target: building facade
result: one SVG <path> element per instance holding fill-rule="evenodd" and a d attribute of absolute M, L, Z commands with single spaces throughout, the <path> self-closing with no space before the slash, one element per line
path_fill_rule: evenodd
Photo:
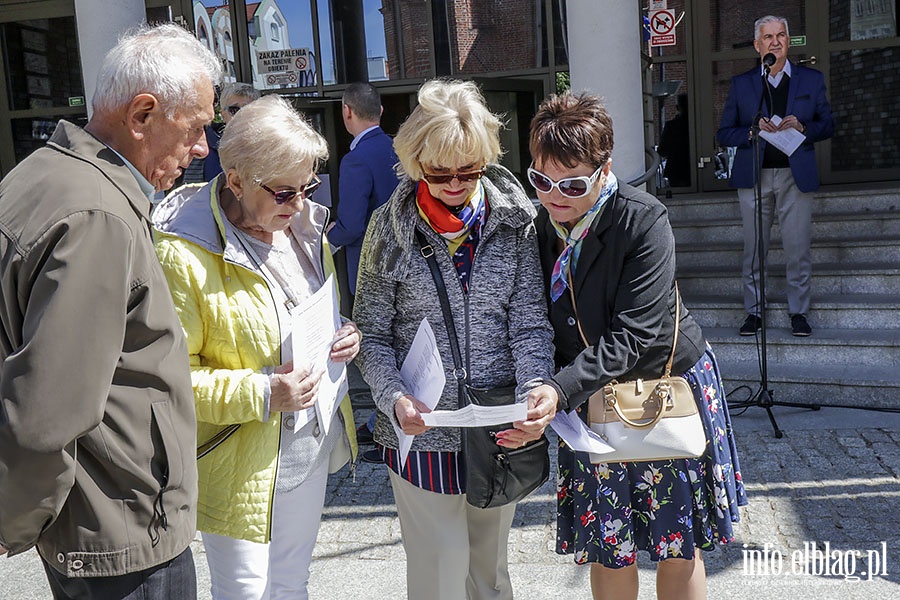
<path fill-rule="evenodd" d="M 223 61 L 228 79 L 253 83 L 258 89 L 290 96 L 327 138 L 333 153 L 326 170 L 334 172 L 350 141 L 341 121 L 339 100 L 345 86 L 354 81 L 370 80 L 381 90 L 385 107 L 383 126 L 393 134 L 412 109 L 419 84 L 432 77 L 457 77 L 478 80 L 492 109 L 505 114 L 504 163 L 520 176 L 528 166 L 527 127 L 540 101 L 570 79 L 574 90 L 588 89 L 608 98 L 616 125 L 616 169 L 639 174 L 647 163 L 622 149 L 636 147 L 638 157 L 658 143 L 663 125 L 675 115 L 676 96 L 686 93 L 691 135 L 687 148 L 694 166 L 688 185 L 674 192 L 703 192 L 727 189 L 727 148 L 716 147 L 715 133 L 732 76 L 759 64 L 752 45 L 752 23 L 760 15 L 772 13 L 788 17 L 792 39 L 791 57 L 824 71 L 837 126 L 835 137 L 817 146 L 823 184 L 866 183 L 900 179 L 900 38 L 898 34 L 898 0 L 766 0 L 740 4 L 718 0 L 668 0 L 667 7 L 676 14 L 675 45 L 652 48 L 646 37 L 647 0 L 277 0 L 129 0 L 143 5 L 143 16 L 150 21 L 175 21 L 192 30 Z M 95 33 L 80 13 L 96 4 L 109 14 L 120 4 L 93 0 L 0 0 L 0 172 L 4 174 L 48 138 L 59 118 L 85 122 L 90 100 L 82 73 L 86 44 Z M 638 92 L 623 103 L 617 101 L 626 88 Z"/>

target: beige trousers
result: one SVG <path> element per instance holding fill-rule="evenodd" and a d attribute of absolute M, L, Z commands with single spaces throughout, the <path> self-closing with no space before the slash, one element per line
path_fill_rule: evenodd
<path fill-rule="evenodd" d="M 480 509 L 467 504 L 465 495 L 448 495 L 422 490 L 389 471 L 401 526 L 401 534 L 407 558 L 407 596 L 409 600 L 511 600 L 513 596 L 508 570 L 508 539 L 515 511 L 515 504 L 493 509 Z"/>

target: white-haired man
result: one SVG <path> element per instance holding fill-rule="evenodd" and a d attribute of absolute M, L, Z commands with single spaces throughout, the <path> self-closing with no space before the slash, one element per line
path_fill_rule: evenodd
<path fill-rule="evenodd" d="M 788 61 L 787 57 L 790 40 L 787 19 L 769 14 L 754 23 L 754 46 L 763 64 L 733 78 L 717 135 L 720 145 L 737 147 L 730 182 L 738 191 L 744 241 L 742 274 L 744 306 L 748 314 L 738 333 L 743 336 L 755 335 L 762 326 L 760 290 L 761 268 L 758 251 L 761 245 L 763 258 L 767 255 L 773 216 L 777 212 L 781 229 L 786 266 L 787 302 L 793 336 L 808 337 L 813 331 L 807 320 L 811 302 L 811 242 L 813 194 L 820 186 L 813 143 L 832 137 L 834 124 L 822 72 Z M 757 210 L 754 189 L 757 181 L 752 142 L 756 130 L 771 133 L 793 129 L 806 136 L 800 146 L 789 156 L 763 139 L 759 144 L 759 151 L 762 230 L 757 232 Z M 767 55 L 771 61 L 768 71 L 765 66 Z"/>
<path fill-rule="evenodd" d="M 222 71 L 212 54 L 186 31 L 172 24 L 142 28 L 123 37 L 105 58 L 92 102 L 93 116 L 84 129 L 61 120 L 48 144 L 24 160 L 0 184 L 0 541 L 1 551 L 16 554 L 37 546 L 54 598 L 196 598 L 196 577 L 189 545 L 195 534 L 197 489 L 195 416 L 186 344 L 151 238 L 150 199 L 156 191 L 168 189 L 191 160 L 208 154 L 203 128 L 213 119 L 214 86 Z"/>

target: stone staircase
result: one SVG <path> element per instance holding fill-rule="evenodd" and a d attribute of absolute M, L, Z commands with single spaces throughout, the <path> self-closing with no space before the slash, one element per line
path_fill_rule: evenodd
<path fill-rule="evenodd" d="M 810 338 L 796 338 L 791 335 L 785 295 L 785 271 L 780 227 L 774 225 L 768 261 L 767 366 L 769 387 L 776 401 L 900 409 L 900 183 L 872 189 L 847 186 L 817 192 L 813 212 L 813 298 L 809 320 L 814 332 Z M 717 356 L 725 383 L 733 401 L 745 399 L 760 388 L 760 350 L 757 337 L 740 337 L 737 331 L 746 316 L 741 299 L 740 269 L 742 248 L 740 220 L 736 192 L 665 198 L 676 240 L 679 288 L 689 309 L 701 325 Z M 737 390 L 743 384 L 750 389 Z"/>

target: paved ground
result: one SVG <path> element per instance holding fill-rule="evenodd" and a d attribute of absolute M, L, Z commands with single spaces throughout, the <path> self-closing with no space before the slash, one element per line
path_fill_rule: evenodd
<path fill-rule="evenodd" d="M 900 598 L 900 544 L 895 527 L 900 496 L 900 415 L 843 409 L 823 409 L 817 412 L 775 407 L 775 416 L 786 435 L 775 440 L 765 410 L 755 407 L 734 419 L 750 506 L 744 507 L 736 544 L 706 555 L 709 598 L 819 600 Z M 405 561 L 392 495 L 385 468 L 362 463 L 353 477 L 347 468 L 330 478 L 325 513 L 315 553 L 310 589 L 312 599 L 375 600 L 405 598 Z M 589 598 L 587 569 L 553 553 L 555 491 L 549 482 L 519 506 L 511 537 L 511 571 L 517 599 Z M 25 600 L 49 598 L 38 559 L 34 553 L 0 561 L 0 598 Z M 822 548 L 829 542 L 828 575 L 803 574 L 805 546 Z M 641 599 L 653 599 L 653 567 L 645 554 L 640 559 Z M 208 600 L 208 573 L 201 543 L 194 543 L 201 599 Z M 359 408 L 356 422 L 361 422 L 371 409 Z M 756 550 L 756 560 L 751 566 L 748 552 Z M 878 574 L 870 575 L 878 557 Z"/>

